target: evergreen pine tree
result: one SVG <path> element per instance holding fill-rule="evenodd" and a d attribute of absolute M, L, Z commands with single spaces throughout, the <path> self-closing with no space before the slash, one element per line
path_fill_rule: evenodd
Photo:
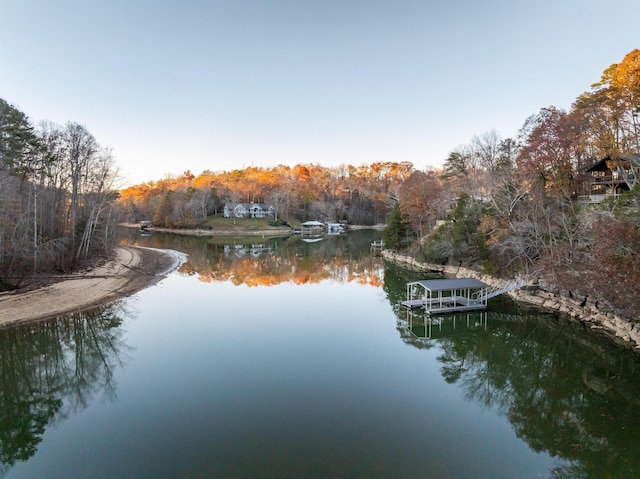
<path fill-rule="evenodd" d="M 388 219 L 387 225 L 383 232 L 383 237 L 385 248 L 391 249 L 396 248 L 402 243 L 406 235 L 406 226 L 402 219 L 400 210 L 399 203 L 396 203 Z"/>

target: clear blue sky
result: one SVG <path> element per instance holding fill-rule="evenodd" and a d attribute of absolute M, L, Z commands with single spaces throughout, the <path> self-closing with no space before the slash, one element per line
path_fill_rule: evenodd
<path fill-rule="evenodd" d="M 0 0 L 0 96 L 25 112 L 34 121 L 75 122 L 85 125 L 102 146 L 111 146 L 128 184 L 158 179 L 190 169 L 194 173 L 279 164 L 318 163 L 329 166 L 347 163 L 357 165 L 379 161 L 411 161 L 416 167 L 441 166 L 451 150 L 494 128 L 503 137 L 513 137 L 528 116 L 551 104 L 564 109 L 601 77 L 603 70 L 640 45 L 640 0 L 466 0 L 431 1 L 393 0 L 213 0 L 147 1 L 125 0 Z"/>

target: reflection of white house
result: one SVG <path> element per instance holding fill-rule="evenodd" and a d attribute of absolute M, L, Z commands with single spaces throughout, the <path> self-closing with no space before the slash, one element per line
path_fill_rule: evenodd
<path fill-rule="evenodd" d="M 274 206 L 261 203 L 226 203 L 224 207 L 224 217 L 228 218 L 232 217 L 243 218 L 256 218 L 275 217 L 275 211 L 273 207 Z"/>
<path fill-rule="evenodd" d="M 243 257 L 246 255 L 250 255 L 253 257 L 258 257 L 264 255 L 269 255 L 273 254 L 273 250 L 271 246 L 268 246 L 264 244 L 238 245 L 234 245 L 224 244 L 224 254 L 228 256 L 233 254 L 238 257 Z"/>

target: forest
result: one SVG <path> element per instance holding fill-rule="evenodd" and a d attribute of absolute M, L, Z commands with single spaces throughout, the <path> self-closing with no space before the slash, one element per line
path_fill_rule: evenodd
<path fill-rule="evenodd" d="M 116 229 L 119 220 L 115 201 L 118 196 L 116 185 L 117 170 L 111 150 L 100 146 L 92 134 L 82 125 L 70 122 L 64 125 L 45 121 L 34 126 L 25 113 L 0 98 L 0 290 L 16 289 L 26 284 L 32 284 L 35 278 L 72 271 L 91 263 L 101 256 L 108 256 L 117 240 Z"/>
<path fill-rule="evenodd" d="M 472 266 L 487 273 L 507 277 L 522 273 L 592 299 L 629 317 L 633 317 L 640 286 L 640 191 L 636 185 L 640 160 L 640 50 L 636 49 L 606 69 L 596 83 L 577 97 L 568 110 L 547 105 L 526 119 L 514 138 L 503 138 L 494 130 L 475 135 L 467 144 L 454 147 L 440 168 L 419 169 L 405 161 L 327 167 L 317 164 L 281 165 L 194 173 L 190 171 L 118 190 L 113 183 L 117 173 L 110 150 L 101 148 L 85 128 L 72 122 L 62 126 L 46 123 L 33 126 L 25 115 L 4 101 L 0 105 L 0 274 L 0 287 L 16 286 L 16 276 L 69 270 L 92 256 L 106 254 L 116 241 L 114 229 L 118 222 L 152 221 L 154 225 L 175 228 L 207 228 L 210 217 L 222 214 L 225 203 L 265 203 L 275 207 L 274 225 L 308 220 L 341 221 L 361 225 L 385 224 L 385 247 L 404 251 L 430 263 Z M 606 201 L 583 201 L 590 196 L 590 168 L 604 159 L 612 174 L 623 175 L 629 188 L 611 188 Z"/>

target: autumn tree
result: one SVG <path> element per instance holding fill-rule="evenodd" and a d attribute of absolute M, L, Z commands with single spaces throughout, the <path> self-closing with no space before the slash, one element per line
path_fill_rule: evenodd
<path fill-rule="evenodd" d="M 420 238 L 433 229 L 437 219 L 444 219 L 453 198 L 447 189 L 444 182 L 437 171 L 432 170 L 427 172 L 415 171 L 402 185 L 400 192 L 400 209 L 403 216 L 411 225 L 413 230 L 417 232 Z"/>
<path fill-rule="evenodd" d="M 170 190 L 165 192 L 165 193 L 158 203 L 152 220 L 154 225 L 166 227 L 174 226 L 173 209 L 174 208 L 173 199 L 174 192 Z"/>
<path fill-rule="evenodd" d="M 517 159 L 518 167 L 528 175 L 531 183 L 537 182 L 553 195 L 568 198 L 575 195 L 580 187 L 580 175 L 588 162 L 586 156 L 583 140 L 583 136 L 578 116 L 553 107 L 543 108 L 538 114 L 528 118 L 520 132 L 521 147 Z"/>
<path fill-rule="evenodd" d="M 609 155 L 617 155 L 640 150 L 640 126 L 639 122 L 640 108 L 640 50 L 636 49 L 627 54 L 620 64 L 613 64 L 604 71 L 599 82 L 592 85 L 591 91 L 584 93 L 578 97 L 573 107 L 585 120 L 589 133 L 588 138 L 594 149 L 595 156 L 599 158 Z"/>

